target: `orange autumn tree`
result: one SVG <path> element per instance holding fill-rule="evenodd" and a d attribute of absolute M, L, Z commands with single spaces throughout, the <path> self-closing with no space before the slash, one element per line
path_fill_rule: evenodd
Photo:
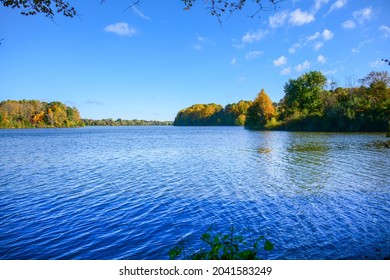
<path fill-rule="evenodd" d="M 259 130 L 264 129 L 266 125 L 276 113 L 275 109 L 269 96 L 265 92 L 263 88 L 261 91 L 248 109 L 248 111 L 245 123 L 245 127 L 250 129 Z"/>

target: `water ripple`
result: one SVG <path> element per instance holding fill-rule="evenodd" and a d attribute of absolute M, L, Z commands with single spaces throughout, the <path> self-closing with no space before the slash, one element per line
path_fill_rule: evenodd
<path fill-rule="evenodd" d="M 183 239 L 197 247 L 200 235 L 212 225 L 218 230 L 229 230 L 232 223 L 248 237 L 265 234 L 276 246 L 268 257 L 282 259 L 381 259 L 390 256 L 390 179 L 387 170 L 390 165 L 390 150 L 370 144 L 382 140 L 381 134 L 344 134 L 269 132 L 253 132 L 238 128 L 137 127 L 133 128 L 96 128 L 45 130 L 0 130 L 0 259 L 168 259 L 167 252 Z"/>

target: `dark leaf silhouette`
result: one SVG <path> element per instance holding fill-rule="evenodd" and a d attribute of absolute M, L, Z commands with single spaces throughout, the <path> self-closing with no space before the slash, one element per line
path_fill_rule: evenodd
<path fill-rule="evenodd" d="M 7 7 L 20 10 L 22 15 L 29 16 L 39 14 L 43 14 L 48 17 L 53 18 L 55 14 L 61 14 L 67 17 L 79 16 L 74 6 L 67 1 L 61 0 L 0 0 L 0 4 Z M 252 17 L 256 15 L 262 11 L 274 9 L 276 8 L 278 3 L 285 1 L 283 0 L 254 0 L 250 1 L 242 0 L 204 0 L 203 2 L 211 15 L 216 16 L 219 20 L 223 13 L 231 13 L 238 10 L 242 10 L 244 6 L 249 6 L 248 2 L 254 4 L 254 7 L 250 9 L 253 11 Z M 184 5 L 184 10 L 190 10 L 196 1 L 197 0 L 181 0 Z M 129 5 L 125 10 L 139 4 L 142 0 L 129 0 Z M 100 4 L 108 1 L 106 0 L 100 0 Z"/>

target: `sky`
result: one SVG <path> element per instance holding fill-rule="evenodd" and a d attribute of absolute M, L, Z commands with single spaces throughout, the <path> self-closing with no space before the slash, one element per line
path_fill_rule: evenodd
<path fill-rule="evenodd" d="M 342 87 L 359 85 L 358 80 L 372 71 L 390 71 L 390 66 L 380 59 L 390 57 L 390 0 L 287 0 L 279 3 L 276 9 L 261 12 L 251 18 L 256 8 L 250 4 L 243 10 L 222 17 L 220 22 L 210 14 L 203 2 L 198 0 L 190 11 L 185 11 L 181 0 L 161 1 L 141 0 L 139 5 L 130 7 L 131 0 L 114 1 L 108 0 L 102 5 L 99 0 L 68 1 L 75 6 L 80 17 L 68 18 L 57 14 L 53 19 L 40 15 L 26 17 L 16 10 L 0 7 L 0 100 L 34 99 L 47 102 L 58 101 L 79 109 L 82 117 L 96 119 L 111 118 L 157 120 L 174 120 L 178 111 L 197 103 L 215 103 L 225 105 L 243 100 L 253 100 L 262 88 L 275 103 L 285 95 L 283 90 L 285 83 L 309 71 L 320 71 L 331 81 Z"/>

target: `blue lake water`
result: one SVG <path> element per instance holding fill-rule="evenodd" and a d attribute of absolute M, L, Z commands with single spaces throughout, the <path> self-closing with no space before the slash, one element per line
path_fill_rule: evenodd
<path fill-rule="evenodd" d="M 168 253 L 181 239 L 196 247 L 199 243 L 199 238 L 211 225 L 218 231 L 227 232 L 232 224 L 249 239 L 265 234 L 276 248 L 267 255 L 268 259 L 381 259 L 390 257 L 390 149 L 376 144 L 387 140 L 383 134 L 358 134 L 267 132 L 252 132 L 239 127 L 87 127 L 75 129 L 40 129 L 0 130 L 0 259 L 168 259 Z"/>

